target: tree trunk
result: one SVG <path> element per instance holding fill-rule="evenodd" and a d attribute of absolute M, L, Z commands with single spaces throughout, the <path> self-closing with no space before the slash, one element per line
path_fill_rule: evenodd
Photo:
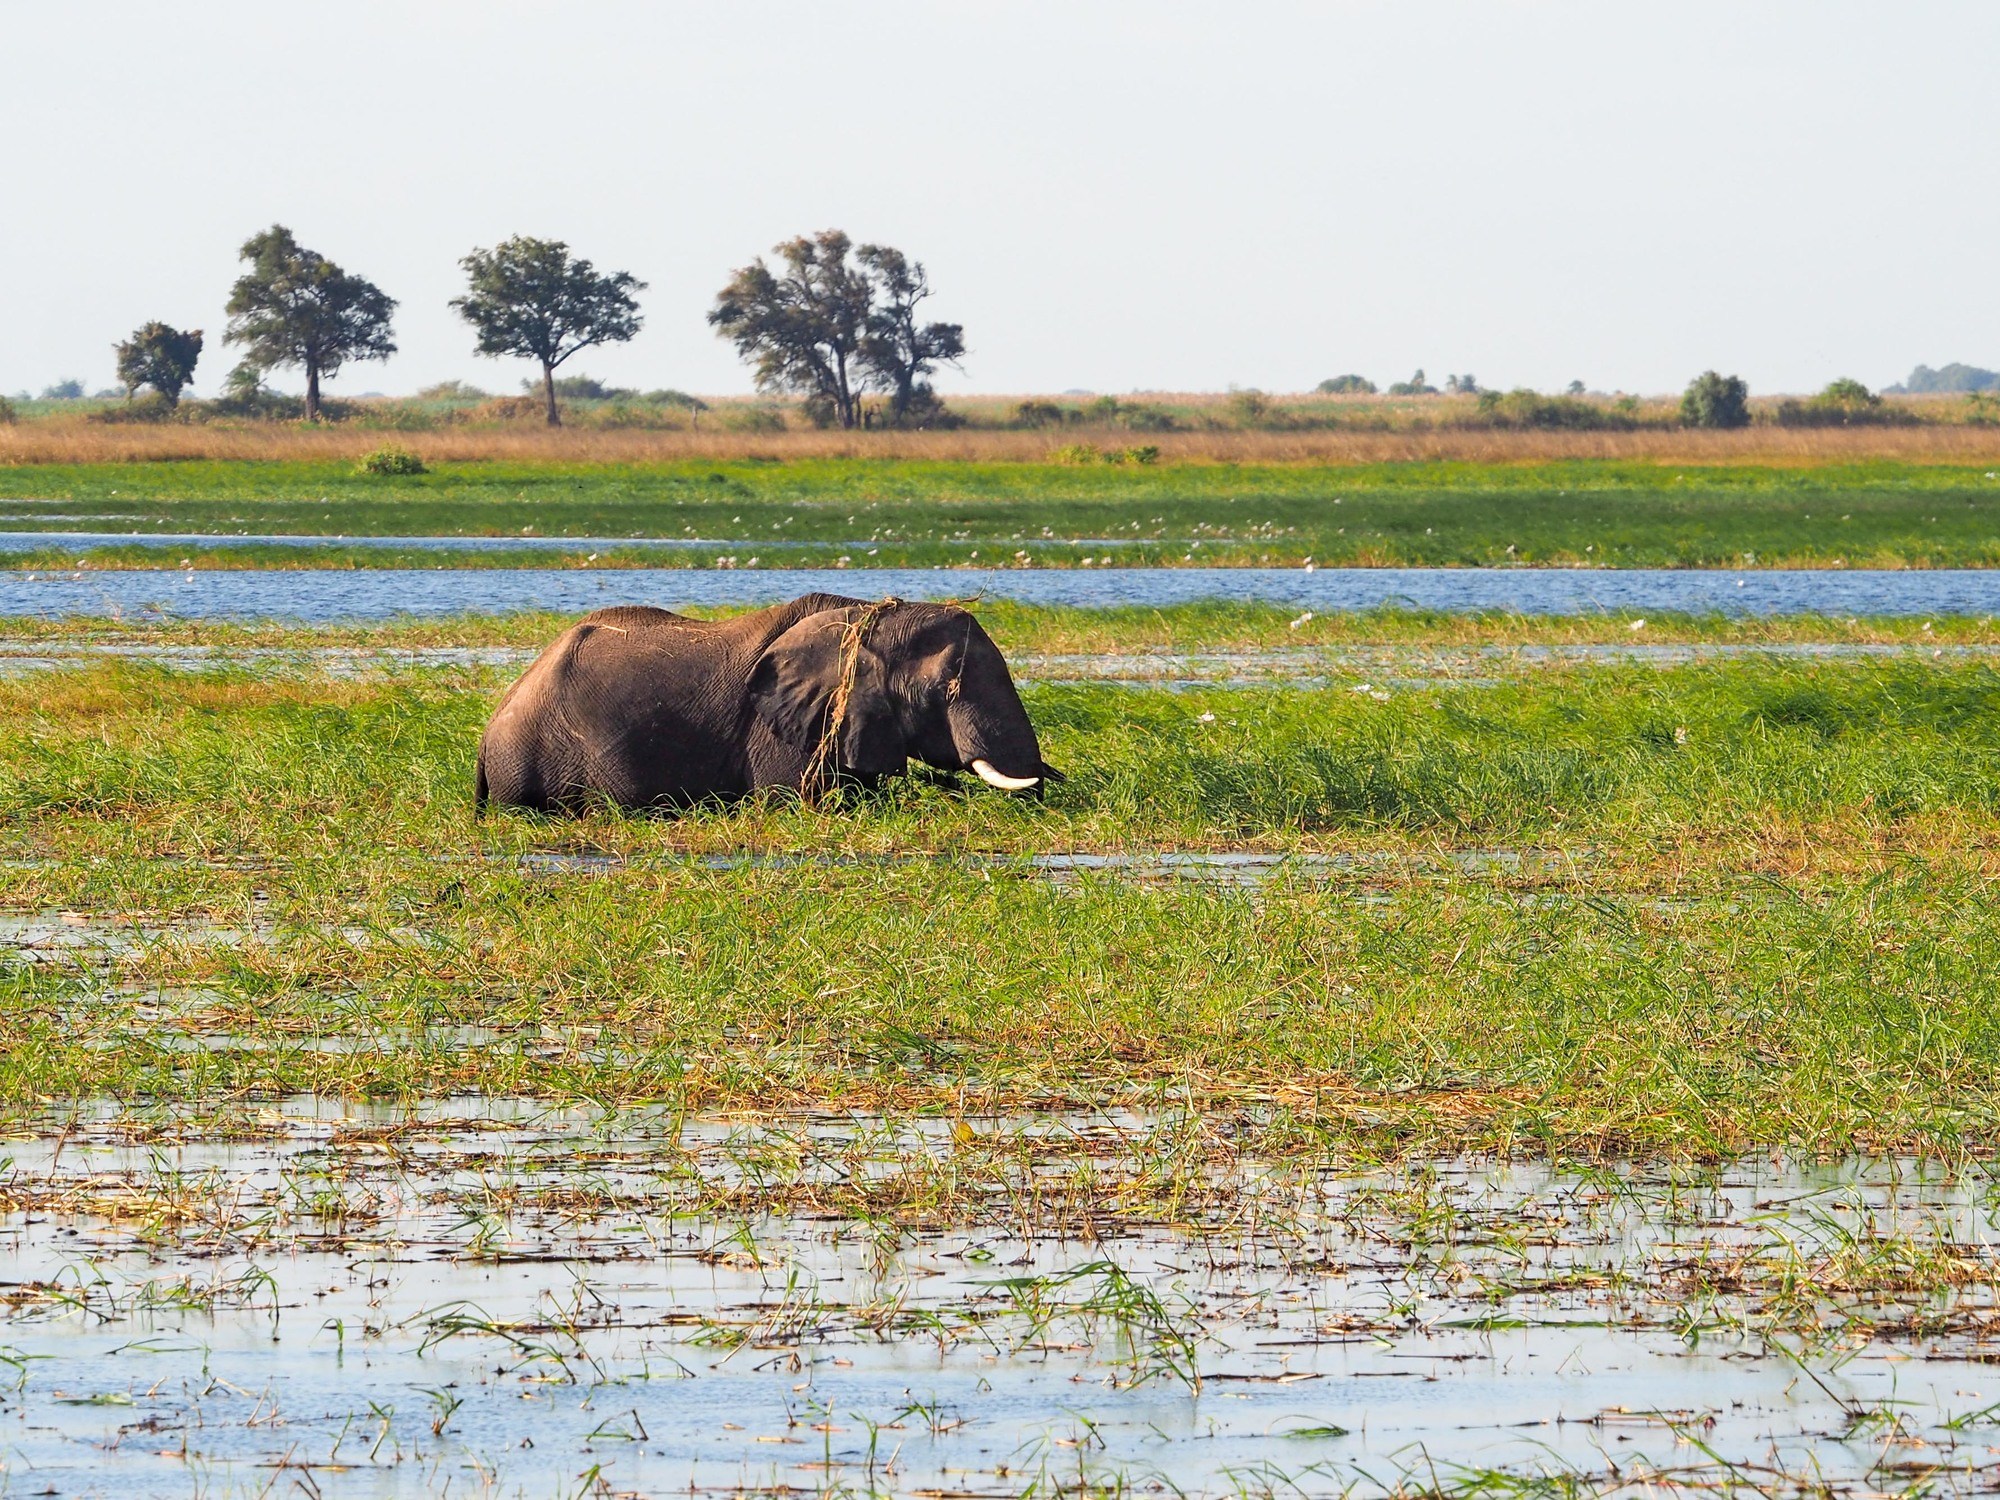
<path fill-rule="evenodd" d="M 561 423 L 559 409 L 553 383 L 553 364 L 544 362 L 543 366 L 544 378 L 543 382 L 546 407 L 547 426 L 560 427 Z"/>
<path fill-rule="evenodd" d="M 307 381 L 306 387 L 304 417 L 308 422 L 317 422 L 320 418 L 320 373 L 317 361 L 309 357 L 305 362 L 306 377 Z"/>
<path fill-rule="evenodd" d="M 858 422 L 855 398 L 850 388 L 845 355 L 836 355 L 834 368 L 836 391 L 836 411 L 842 430 L 850 430 L 856 427 Z"/>

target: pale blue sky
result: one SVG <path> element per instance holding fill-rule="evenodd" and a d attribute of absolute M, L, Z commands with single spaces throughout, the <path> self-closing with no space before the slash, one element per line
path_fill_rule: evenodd
<path fill-rule="evenodd" d="M 209 330 L 199 389 L 212 391 L 236 356 L 219 345 L 237 245 L 273 220 L 399 299 L 397 358 L 344 371 L 330 391 L 404 391 L 451 376 L 512 390 L 527 368 L 474 357 L 469 333 L 447 309 L 466 250 L 520 232 L 567 239 L 579 253 L 646 278 L 646 330 L 629 346 L 581 355 L 568 369 L 623 383 L 730 393 L 750 382 L 702 315 L 731 270 L 786 235 L 831 226 L 898 245 L 930 265 L 938 315 L 963 321 L 973 354 L 945 390 L 1302 389 L 1333 373 L 1473 372 L 1486 384 L 1670 390 L 1707 365 L 1743 373 L 1757 391 L 1813 389 L 1838 374 L 1886 384 L 1918 362 L 2000 365 L 2000 4 L 1961 3 L 1255 3 L 626 3 L 622 0 L 350 0 L 337 6 L 0 0 L 0 119 L 8 145 L 0 282 L 7 289 L 0 392 L 71 376 L 111 384 L 110 343 L 149 317 Z"/>

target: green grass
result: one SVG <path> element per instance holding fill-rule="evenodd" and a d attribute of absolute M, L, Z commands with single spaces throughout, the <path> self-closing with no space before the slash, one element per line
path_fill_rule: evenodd
<path fill-rule="evenodd" d="M 12 1111 L 94 1095 L 210 1101 L 313 1090 L 389 1099 L 469 1092 L 737 1107 L 1181 1101 L 1242 1114 L 1262 1133 L 1380 1146 L 1715 1154 L 1757 1145 L 1988 1150 L 2000 1144 L 2000 845 L 2000 674 L 1981 664 L 1906 662 L 1806 666 L 1759 661 L 1675 670 L 1592 669 L 1377 699 L 1340 690 L 1149 694 L 1068 684 L 1028 692 L 1049 756 L 1072 774 L 1043 804 L 917 781 L 828 810 L 773 803 L 676 819 L 470 817 L 469 754 L 501 677 L 425 671 L 354 682 L 106 667 L 0 683 L 0 838 L 9 909 L 143 919 L 151 934 L 101 965 L 16 965 L 0 976 L 0 1097 Z M 1348 865 L 1242 892 L 1091 877 L 1067 887 L 968 854 L 1244 846 L 1344 855 Z M 716 870 L 689 854 L 745 850 L 916 858 Z M 580 848 L 630 858 L 598 872 L 523 868 L 521 853 Z M 1492 849 L 1534 852 L 1521 867 L 1464 861 Z M 443 1028 L 477 1023 L 499 1039 L 468 1045 Z M 196 920 L 248 934 L 213 942 Z"/>
<path fill-rule="evenodd" d="M 1120 467 L 1003 463 L 804 460 L 606 465 L 441 463 L 423 477 L 358 476 L 348 464 L 249 461 L 18 467 L 0 472 L 0 529 L 419 536 L 694 537 L 714 544 L 685 553 L 602 546 L 555 554 L 515 550 L 485 555 L 333 547 L 302 557 L 295 549 L 207 544 L 163 558 L 155 549 L 111 546 L 92 556 L 93 565 L 239 565 L 262 566 L 559 565 L 598 552 L 597 565 L 709 566 L 721 555 L 771 566 L 1005 565 L 1077 566 L 1085 556 L 1131 565 L 1433 565 L 1580 564 L 1612 566 L 1990 566 L 2000 561 L 2000 480 L 1981 468 L 1887 463 L 1819 468 L 1702 468 L 1610 462 L 1527 465 L 1419 464 L 1356 467 L 1196 464 Z M 53 552 L 29 565 L 55 566 Z"/>
<path fill-rule="evenodd" d="M 1990 617 L 1740 616 L 1610 612 L 1594 615 L 1465 614 L 1397 608 L 1316 614 L 1305 620 L 1291 607 L 1226 600 L 1206 600 L 1166 606 L 1068 607 L 981 598 L 971 603 L 988 633 L 1009 653 L 1098 652 L 1372 646 L 1422 647 L 1688 643 L 1747 647 L 1804 643 L 1955 645 L 2000 643 L 2000 623 Z M 543 611 L 503 615 L 423 617 L 315 625 L 171 618 L 0 617 L 0 643 L 202 645 L 222 649 L 264 647 L 387 649 L 426 646 L 541 646 L 552 640 L 577 617 Z M 715 618 L 742 612 L 742 608 L 684 606 L 690 617 Z M 865 575 L 851 584 L 862 598 L 872 595 Z"/>

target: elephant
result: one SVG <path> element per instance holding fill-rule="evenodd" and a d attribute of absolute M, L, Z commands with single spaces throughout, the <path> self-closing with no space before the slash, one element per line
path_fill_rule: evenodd
<path fill-rule="evenodd" d="M 1044 762 L 1036 734 L 1002 655 L 971 613 L 957 606 L 887 599 L 875 602 L 818 593 L 721 621 L 698 620 L 646 605 L 599 609 L 564 631 L 508 690 L 483 734 L 476 763 L 474 803 L 568 814 L 606 803 L 631 811 L 685 808 L 706 801 L 731 802 L 767 788 L 787 788 L 811 800 L 839 781 L 869 786 L 906 771 L 911 758 L 946 771 L 968 770 L 998 790 L 1037 793 L 1059 774 Z"/>

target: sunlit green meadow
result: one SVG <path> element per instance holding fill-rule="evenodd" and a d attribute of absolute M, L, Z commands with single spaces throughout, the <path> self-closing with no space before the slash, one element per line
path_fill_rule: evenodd
<path fill-rule="evenodd" d="M 2000 674 L 1986 660 L 1917 649 L 1886 660 L 1488 665 L 1479 681 L 1151 690 L 1058 679 L 1030 683 L 1025 699 L 1066 782 L 1036 802 L 929 775 L 811 809 L 780 799 L 672 818 L 472 816 L 471 751 L 511 667 L 414 668 L 335 678 L 308 663 L 279 670 L 107 663 L 0 679 L 0 844 L 8 913 L 25 932 L 1 979 L 0 1098 L 13 1113 L 65 1099 L 250 1100 L 308 1091 L 401 1101 L 465 1093 L 722 1108 L 816 1106 L 910 1109 L 1188 1102 L 1263 1138 L 1388 1151 L 1445 1147 L 1718 1155 L 1760 1145 L 1984 1152 L 1999 1139 Z M 1133 648 L 1147 636 L 1253 645 L 1297 638 L 1268 612 L 1216 610 L 1122 622 L 1031 610 L 995 620 L 1008 651 Z M 1523 643 L 1533 624 L 1365 619 L 1327 625 L 1328 639 L 1438 647 L 1467 632 Z M 1161 852 L 1286 855 L 1237 878 L 1158 862 Z M 1977 640 L 1988 626 L 1894 626 L 1912 639 Z M 1682 635 L 1783 629 L 1678 621 Z M 1134 860 L 1108 869 L 1069 868 L 1079 852 Z"/>
<path fill-rule="evenodd" d="M 720 557 L 763 566 L 1009 567 L 1302 565 L 1728 567 L 1976 567 L 2000 564 L 2000 479 L 1987 463 L 1678 464 L 1662 461 L 1083 464 L 838 458 L 631 462 L 439 460 L 424 474 L 390 477 L 359 472 L 352 461 L 188 461 L 0 466 L 0 530 L 202 534 L 163 561 L 198 566 L 712 566 Z M 350 537 L 577 538 L 574 549 L 462 551 L 326 544 L 308 550 L 249 541 L 260 533 Z M 160 566 L 160 550 L 106 539 L 84 554 L 93 566 Z M 75 556 L 53 549 L 24 555 L 23 566 L 50 567 Z M 686 544 L 674 549 L 633 545 L 646 537 Z"/>

